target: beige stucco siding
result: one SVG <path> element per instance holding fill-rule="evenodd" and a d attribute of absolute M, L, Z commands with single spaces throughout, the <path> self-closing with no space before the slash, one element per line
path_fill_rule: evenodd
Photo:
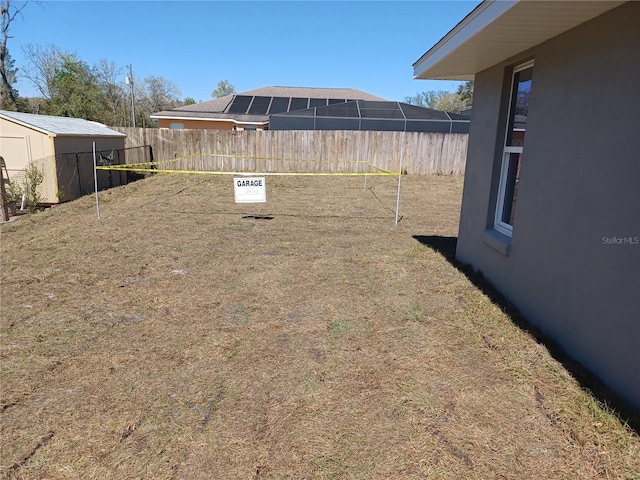
<path fill-rule="evenodd" d="M 186 120 L 164 119 L 159 119 L 158 124 L 159 128 L 170 128 L 171 123 L 178 123 L 183 124 L 185 129 L 206 129 L 229 130 L 233 130 L 234 122 L 198 120 Z"/>
<path fill-rule="evenodd" d="M 264 129 L 264 125 L 247 125 L 231 121 L 198 120 L 189 120 L 167 119 L 158 119 L 158 124 L 159 128 L 171 128 L 171 123 L 182 124 L 184 129 L 205 129 L 228 130 L 234 130 L 234 126 L 236 130 L 244 130 L 245 127 L 250 128 L 256 128 L 260 130 Z"/>
<path fill-rule="evenodd" d="M 40 187 L 40 194 L 44 202 L 51 203 L 56 202 L 57 182 L 55 167 L 55 162 L 53 161 L 54 147 L 53 137 L 49 134 L 0 118 L 0 154 L 5 160 L 9 181 L 20 181 L 24 176 L 24 171 L 29 162 L 34 162 L 43 172 L 45 179 Z"/>
<path fill-rule="evenodd" d="M 24 169 L 29 161 L 47 157 L 53 155 L 53 145 L 50 135 L 0 118 L 0 155 L 4 157 L 10 175 L 12 170 L 18 171 Z"/>

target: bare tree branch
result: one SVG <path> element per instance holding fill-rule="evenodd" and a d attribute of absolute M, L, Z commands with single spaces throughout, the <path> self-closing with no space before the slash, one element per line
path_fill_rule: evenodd
<path fill-rule="evenodd" d="M 43 47 L 39 45 L 28 44 L 23 47 L 23 52 L 28 63 L 22 70 L 23 76 L 32 82 L 44 98 L 51 99 L 52 94 L 51 87 L 56 70 L 62 62 L 64 54 L 59 48 L 54 45 L 50 45 Z"/>
<path fill-rule="evenodd" d="M 11 0 L 2 0 L 0 3 L 0 89 L 3 98 L 0 99 L 2 104 L 7 102 L 16 109 L 17 100 L 15 91 L 10 81 L 7 66 L 8 51 L 7 46 L 8 39 L 12 38 L 9 34 L 9 27 L 18 14 L 24 9 L 29 2 L 25 2 L 21 7 L 17 8 L 11 6 Z"/>

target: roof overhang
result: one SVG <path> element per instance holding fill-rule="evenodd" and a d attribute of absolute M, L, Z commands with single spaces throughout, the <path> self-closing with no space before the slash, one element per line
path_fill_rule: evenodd
<path fill-rule="evenodd" d="M 190 116 L 170 115 L 154 114 L 149 117 L 156 120 L 163 119 L 167 120 L 190 121 L 220 122 L 231 123 L 238 125 L 266 125 L 269 123 L 268 120 L 264 121 L 249 121 L 251 120 L 244 121 L 240 119 L 230 118 L 213 117 L 195 116 Z"/>
<path fill-rule="evenodd" d="M 91 138 L 95 137 L 106 138 L 126 138 L 126 134 L 113 130 L 100 123 L 82 119 L 50 116 L 53 122 L 60 121 L 65 122 L 72 122 L 83 127 L 88 130 L 85 132 L 77 130 L 61 131 L 54 131 L 41 125 L 36 124 L 22 118 L 16 118 L 14 115 L 30 118 L 46 118 L 47 116 L 42 115 L 24 114 L 20 112 L 9 112 L 6 114 L 0 112 L 0 118 L 37 132 L 53 137 L 74 137 Z M 56 123 L 50 124 L 55 127 Z"/>
<path fill-rule="evenodd" d="M 616 0 L 594 1 L 559 0 L 551 1 L 509 0 L 485 0 L 479 5 L 435 45 L 413 64 L 415 79 L 473 80 L 476 74 L 567 31 L 608 11 L 624 3 Z"/>

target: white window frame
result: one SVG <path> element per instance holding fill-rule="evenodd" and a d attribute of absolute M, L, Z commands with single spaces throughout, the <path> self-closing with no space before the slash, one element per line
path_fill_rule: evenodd
<path fill-rule="evenodd" d="M 507 116 L 507 120 L 505 128 L 503 152 L 501 163 L 500 177 L 499 181 L 494 220 L 494 229 L 503 234 L 511 237 L 513 232 L 513 226 L 502 221 L 509 167 L 511 154 L 515 153 L 523 155 L 523 146 L 507 146 L 507 141 L 509 137 L 509 133 L 511 113 L 514 90 L 514 83 L 516 74 L 534 66 L 534 61 L 532 60 L 514 67 L 512 71 Z"/>
<path fill-rule="evenodd" d="M 512 236 L 513 226 L 502 221 L 504 209 L 506 189 L 508 177 L 508 173 L 510 162 L 510 158 L 511 154 L 516 153 L 521 155 L 523 152 L 523 147 L 516 147 L 510 146 L 508 147 L 504 147 L 502 161 L 496 208 L 495 215 L 494 228 L 501 233 L 510 236 Z"/>

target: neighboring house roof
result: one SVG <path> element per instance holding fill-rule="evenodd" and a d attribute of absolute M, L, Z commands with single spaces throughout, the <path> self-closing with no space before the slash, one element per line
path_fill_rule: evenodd
<path fill-rule="evenodd" d="M 100 123 L 77 118 L 62 117 L 33 114 L 9 111 L 0 111 L 0 117 L 7 120 L 41 132 L 51 136 L 110 137 L 126 137 L 126 134 L 115 131 Z"/>
<path fill-rule="evenodd" d="M 563 33 L 624 3 L 616 0 L 595 1 L 566 1 L 560 0 L 545 2 L 514 0 L 505 1 L 485 0 L 429 50 L 414 64 L 414 78 L 427 79 L 473 80 L 475 74 Z"/>
<path fill-rule="evenodd" d="M 438 132 L 445 133 L 468 133 L 470 120 L 468 116 L 431 109 L 399 102 L 360 100 L 353 100 L 346 102 L 271 115 L 270 120 L 270 128 L 293 130 L 301 129 L 326 130 L 364 130 L 387 131 Z"/>
<path fill-rule="evenodd" d="M 356 89 L 340 88 L 317 88 L 268 86 L 199 103 L 176 108 L 171 110 L 154 113 L 151 118 L 156 119 L 165 118 L 181 120 L 231 121 L 235 123 L 252 124 L 268 124 L 270 114 L 286 112 L 318 106 L 323 99 L 325 105 L 352 100 L 371 100 L 384 101 L 384 99 Z"/>
<path fill-rule="evenodd" d="M 241 93 L 245 95 L 276 96 L 277 97 L 297 97 L 320 98 L 335 98 L 371 100 L 385 101 L 386 99 L 356 89 L 348 88 L 326 88 L 304 87 L 274 86 L 267 86 Z"/>

